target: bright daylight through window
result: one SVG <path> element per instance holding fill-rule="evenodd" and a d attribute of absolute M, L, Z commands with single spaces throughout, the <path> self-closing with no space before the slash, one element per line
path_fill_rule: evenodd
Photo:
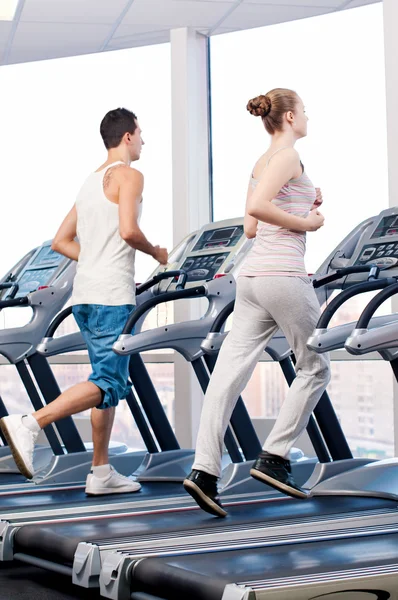
<path fill-rule="evenodd" d="M 5 66 L 0 69 L 0 88 L 8 93 L 0 95 L 0 128 L 2 135 L 0 154 L 3 175 L 0 184 L 0 197 L 7 200 L 3 217 L 0 221 L 0 238 L 7 251 L 0 255 L 0 276 L 4 275 L 26 252 L 54 236 L 63 218 L 73 205 L 77 193 L 87 175 L 103 164 L 106 154 L 99 132 L 99 124 L 107 111 L 122 105 L 137 114 L 145 142 L 139 166 L 145 177 L 142 223 L 143 230 L 152 242 L 168 248 L 172 247 L 171 138 L 170 44 L 158 45 L 76 57 Z M 173 364 L 152 364 L 150 368 L 154 383 L 169 416 L 173 417 L 174 401 Z M 21 385 L 15 385 L 14 368 L 0 366 L 1 395 L 11 411 L 15 411 L 15 403 L 26 401 L 26 393 Z M 89 365 L 56 365 L 55 372 L 62 389 L 86 378 L 90 371 Z M 141 444 L 136 428 L 126 426 L 127 413 L 125 403 L 121 403 L 118 409 L 119 416 L 113 432 L 115 439 L 119 438 L 135 447 Z M 8 309 L 0 313 L 0 328 L 21 325 L 30 318 L 30 309 Z M 137 253 L 136 270 L 137 282 L 145 280 L 156 267 L 155 261 L 142 253 Z M 154 327 L 171 318 L 163 305 L 159 311 L 151 312 L 149 325 Z M 63 334 L 77 330 L 75 320 L 71 316 L 62 328 Z M 24 175 L 20 175 L 21 134 L 25 140 Z M 104 78 L 111 73 L 113 79 L 124 83 L 117 86 L 104 86 Z M 161 90 L 161 110 L 159 110 L 159 90 Z M 0 0 L 0 13 L 6 2 Z M 18 222 L 18 237 L 14 225 Z M 15 134 L 22 122 L 23 128 Z"/>
<path fill-rule="evenodd" d="M 267 148 L 268 138 L 260 119 L 253 118 L 245 108 L 248 100 L 277 86 L 295 89 L 303 99 L 309 119 L 308 137 L 298 142 L 296 147 L 314 185 L 322 188 L 324 200 L 322 211 L 326 218 L 325 225 L 320 232 L 307 235 L 306 267 L 312 273 L 349 231 L 362 221 L 388 207 L 385 89 L 382 2 L 363 7 L 292 22 L 216 36 L 211 42 L 214 203 L 214 220 L 243 215 L 249 175 L 257 158 Z M 393 416 L 391 368 L 384 362 L 333 362 L 330 393 L 353 450 L 357 455 L 390 456 L 393 452 Z M 284 376 L 273 364 L 259 364 L 244 395 L 253 416 L 275 418 L 286 391 Z M 348 301 L 334 318 L 332 325 L 356 320 L 370 297 L 365 294 Z M 382 306 L 383 312 L 390 311 L 389 302 Z"/>
<path fill-rule="evenodd" d="M 18 4 L 19 0 L 0 0 L 0 21 L 12 21 L 14 17 Z"/>

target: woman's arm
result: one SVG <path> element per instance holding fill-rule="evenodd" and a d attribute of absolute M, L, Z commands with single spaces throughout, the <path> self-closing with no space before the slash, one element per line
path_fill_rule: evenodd
<path fill-rule="evenodd" d="M 244 220 L 244 232 L 247 238 L 250 239 L 256 237 L 257 228 L 258 224 L 258 220 L 248 214 L 247 208 L 249 199 L 253 191 L 253 187 L 252 186 L 250 181 L 248 186 L 246 204 Z"/>
<path fill-rule="evenodd" d="M 286 229 L 298 231 L 304 231 L 313 230 L 315 215 L 304 218 L 290 214 L 274 205 L 272 201 L 284 185 L 297 174 L 298 168 L 300 163 L 298 153 L 292 148 L 287 148 L 278 153 L 264 170 L 256 187 L 247 199 L 247 215 L 257 220 L 282 227 Z"/>

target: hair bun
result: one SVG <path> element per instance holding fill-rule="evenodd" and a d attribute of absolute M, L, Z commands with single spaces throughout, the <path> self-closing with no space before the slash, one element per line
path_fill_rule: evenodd
<path fill-rule="evenodd" d="M 247 109 L 252 115 L 257 116 L 261 116 L 262 118 L 267 116 L 271 110 L 271 101 L 269 97 L 265 95 L 261 95 L 249 101 L 247 105 Z"/>

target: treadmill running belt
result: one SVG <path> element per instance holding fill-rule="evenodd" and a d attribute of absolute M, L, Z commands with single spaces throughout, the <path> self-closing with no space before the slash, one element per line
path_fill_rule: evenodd
<path fill-rule="evenodd" d="M 397 510 L 397 501 L 373 498 L 327 496 L 301 501 L 286 497 L 281 499 L 267 500 L 251 503 L 240 502 L 230 505 L 228 519 L 216 519 L 196 507 L 162 511 L 157 510 L 156 514 L 146 513 L 130 517 L 122 514 L 111 518 L 93 518 L 82 522 L 27 525 L 20 527 L 14 537 L 14 552 L 28 554 L 63 564 L 71 565 L 79 543 L 84 541 L 101 545 L 110 541 L 115 542 L 125 541 L 129 543 L 129 538 L 140 536 L 150 536 L 178 531 L 203 530 L 210 527 L 214 530 L 228 526 L 257 524 L 264 525 L 282 521 L 286 525 L 291 520 L 301 521 L 315 517 L 358 511 L 388 509 L 392 511 Z"/>
<path fill-rule="evenodd" d="M 226 583 L 246 584 L 254 589 L 270 584 L 271 580 L 287 577 L 299 577 L 305 575 L 394 564 L 398 563 L 398 534 L 385 534 L 354 539 L 287 544 L 283 546 L 207 553 L 197 555 L 173 556 L 162 558 L 149 558 L 138 561 L 133 570 L 132 588 L 137 592 L 144 592 L 169 600 L 222 600 L 224 589 Z M 132 598 L 137 598 L 133 592 Z"/>
<path fill-rule="evenodd" d="M 134 493 L 106 495 L 107 496 L 95 496 L 89 497 L 85 495 L 84 487 L 79 486 L 75 489 L 71 488 L 69 489 L 45 491 L 37 491 L 37 489 L 33 492 L 28 491 L 20 493 L 0 494 L 0 520 L 2 517 L 2 513 L 11 510 L 16 512 L 24 510 L 43 510 L 44 508 L 53 509 L 57 508 L 61 511 L 62 507 L 73 507 L 77 505 L 81 505 L 88 506 L 101 504 L 131 502 L 135 500 L 140 501 L 150 498 L 161 498 L 177 496 L 186 494 L 181 483 L 174 483 L 155 482 L 143 484 L 140 492 Z"/>
<path fill-rule="evenodd" d="M 0 475 L 0 493 L 1 491 L 1 486 L 4 485 L 11 485 L 23 483 L 27 483 L 28 482 L 27 478 L 19 473 L 5 473 L 1 472 Z"/>

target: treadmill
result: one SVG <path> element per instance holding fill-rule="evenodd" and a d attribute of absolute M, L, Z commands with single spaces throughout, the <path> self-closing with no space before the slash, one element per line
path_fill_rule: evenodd
<path fill-rule="evenodd" d="M 33 316 L 24 327 L 7 328 L 0 332 L 0 352 L 16 367 L 30 398 L 34 409 L 39 410 L 46 403 L 53 401 L 61 392 L 48 363 L 46 353 L 40 354 L 36 348 L 49 326 L 54 329 L 54 323 L 59 324 L 71 314 L 71 307 L 59 312 L 70 298 L 76 263 L 51 250 L 51 240 L 28 253 L 8 274 L 1 285 L 0 309 L 12 307 L 31 307 Z M 65 486 L 73 483 L 76 489 L 83 489 L 83 483 L 91 466 L 92 458 L 91 444 L 84 445 L 71 416 L 45 428 L 44 432 L 49 442 L 49 446 L 38 447 L 35 452 L 36 477 L 29 481 L 20 474 L 6 444 L 0 448 L 0 494 L 10 495 L 40 488 L 65 490 Z M 133 377 L 140 379 L 141 386 L 145 386 L 146 403 L 152 402 L 158 428 L 163 427 L 157 438 L 149 430 L 147 423 L 141 414 L 136 397 L 131 390 L 127 399 L 148 450 L 156 453 L 159 447 L 165 450 L 177 450 L 179 446 L 143 363 L 136 357 Z M 110 446 L 110 461 L 123 474 L 128 475 L 139 466 L 146 455 L 146 451 L 130 452 L 126 445 L 112 442 Z M 86 349 L 80 332 L 53 339 L 52 355 L 76 349 Z M 158 283 L 152 279 L 140 291 L 145 292 Z M 1 417 L 8 415 L 5 403 L 1 400 L 0 407 Z"/>
<path fill-rule="evenodd" d="M 235 281 L 231 275 L 227 277 L 214 277 L 219 273 L 234 269 L 246 252 L 247 245 L 243 231 L 242 218 L 209 225 L 188 237 L 171 255 L 171 269 L 159 269 L 149 281 L 139 288 L 144 291 L 138 298 L 148 298 L 133 314 L 139 330 L 148 311 L 161 298 L 164 302 L 175 298 L 175 294 L 191 296 L 191 289 L 179 290 L 179 277 L 185 273 L 180 267 L 184 265 L 201 237 L 206 237 L 206 254 L 214 253 L 214 260 L 210 262 L 208 270 L 212 278 L 207 283 L 200 279 L 202 275 L 196 267 L 192 270 L 197 283 L 206 285 L 206 298 L 209 304 L 207 316 L 194 323 L 170 325 L 159 329 L 156 334 L 162 336 L 169 331 L 169 337 L 173 339 L 173 346 L 186 356 L 190 356 L 197 373 L 204 376 L 204 367 L 198 363 L 202 353 L 200 345 L 218 314 L 235 294 Z M 159 453 L 156 446 L 147 456 L 136 473 L 144 483 L 142 493 L 133 496 L 105 497 L 86 498 L 82 484 L 26 486 L 25 489 L 3 489 L 0 493 L 0 515 L 5 520 L 17 518 L 44 519 L 92 513 L 110 513 L 122 510 L 148 509 L 159 504 L 160 497 L 163 504 L 190 503 L 180 483 L 192 464 L 192 450 L 169 450 L 161 445 Z M 238 419 L 232 420 L 234 431 L 226 445 L 235 452 L 239 461 L 243 458 L 254 458 L 261 447 L 242 402 Z M 46 357 L 57 352 L 81 349 L 83 341 L 79 333 L 54 338 L 53 333 L 70 309 L 66 309 L 55 318 L 39 348 Z M 144 413 L 142 420 L 146 427 L 156 432 L 164 412 L 159 401 L 155 404 L 145 400 L 147 388 L 143 387 L 140 398 Z M 139 351 L 147 349 L 146 342 L 155 334 L 149 330 L 136 335 L 137 339 L 145 338 Z M 297 467 L 303 472 L 302 481 L 307 478 L 313 467 L 313 459 L 307 467 L 302 463 Z M 220 231 L 227 236 L 227 248 L 220 252 L 220 239 L 214 241 Z M 137 378 L 137 359 L 131 366 L 131 375 L 137 379 L 137 385 L 142 387 L 141 374 Z M 119 459 L 125 462 L 125 457 L 113 457 L 112 463 Z M 169 431 L 174 435 L 168 422 Z"/>
<path fill-rule="evenodd" d="M 162 503 L 144 514 L 141 510 L 111 515 L 106 519 L 85 517 L 83 522 L 67 518 L 33 524 L 22 520 L 13 522 L 11 534 L 5 533 L 4 537 L 9 538 L 8 548 L 14 558 L 72 576 L 75 583 L 88 587 L 98 584 L 98 578 L 101 572 L 102 593 L 116 598 L 125 583 L 130 591 L 130 579 L 125 576 L 137 559 L 160 554 L 184 554 L 197 547 L 202 554 L 210 546 L 218 551 L 253 543 L 252 538 L 256 538 L 256 548 L 264 545 L 264 536 L 271 539 L 271 545 L 278 529 L 284 541 L 297 530 L 296 537 L 323 535 L 325 530 L 336 530 L 338 536 L 341 529 L 358 528 L 360 520 L 365 517 L 375 519 L 375 527 L 388 526 L 397 519 L 397 501 L 388 497 L 317 497 L 305 502 L 283 497 L 272 489 L 252 479 L 245 486 L 247 491 L 236 494 L 236 482 L 224 488 L 222 495 L 225 505 L 229 507 L 230 517 L 225 520 L 215 520 L 188 501 L 166 505 Z M 368 463 L 368 459 L 349 459 L 317 464 L 308 482 L 309 487 L 319 485 L 322 480 Z M 130 352 L 134 343 L 128 331 L 132 324 L 133 316 L 117 344 L 119 352 L 128 347 Z M 193 285 L 191 294 L 195 297 L 197 288 Z M 301 531 L 306 526 L 310 531 Z M 228 282 L 229 276 L 222 278 Z M 61 546 L 56 540 L 62 540 Z"/>
<path fill-rule="evenodd" d="M 321 598 L 336 599 L 397 598 L 398 591 L 398 461 L 394 458 L 345 468 L 342 463 L 320 465 L 306 485 L 311 491 L 311 499 L 305 502 L 289 499 L 284 501 L 291 506 L 283 514 L 281 502 L 270 503 L 266 523 L 258 521 L 252 530 L 241 527 L 240 534 L 213 529 L 202 536 L 192 531 L 184 537 L 185 545 L 172 536 L 167 540 L 142 540 L 128 551 L 125 547 L 106 556 L 100 576 L 101 594 L 109 598 L 131 598 L 172 599 L 247 600 L 263 599 L 275 600 L 291 596 L 299 600 Z M 345 346 L 354 355 L 377 350 L 391 365 L 397 377 L 396 350 L 398 346 L 398 325 L 397 314 L 373 318 L 375 310 L 390 297 L 398 292 L 398 260 L 376 260 L 392 256 L 391 250 L 398 255 L 398 230 L 391 231 L 398 220 L 398 209 L 388 209 L 369 222 L 356 249 L 348 259 L 351 264 L 323 277 L 333 286 L 343 290 L 325 310 L 309 343 L 310 347 L 319 352 Z M 349 298 L 357 294 L 378 289 L 382 290 L 366 307 L 357 323 L 326 329 L 335 311 Z M 322 514 L 303 515 L 300 510 L 303 505 L 310 511 L 318 502 L 322 508 Z M 335 506 L 330 512 L 323 510 L 329 501 Z M 340 474 L 331 471 L 341 468 Z M 321 284 L 318 276 L 315 285 Z M 367 501 L 375 502 L 372 508 Z"/>
<path fill-rule="evenodd" d="M 178 282 L 170 281 L 170 270 L 162 275 L 169 278 L 160 282 L 162 289 L 133 312 L 138 327 L 150 306 L 179 297 L 198 297 L 197 287 L 205 287 L 205 296 L 209 302 L 209 308 L 204 318 L 192 323 L 170 325 L 135 335 L 138 345 L 138 351 L 146 350 L 151 343 L 155 347 L 173 347 L 182 353 L 193 365 L 204 389 L 209 378 L 204 366 L 198 366 L 198 359 L 204 355 L 200 345 L 212 325 L 235 294 L 235 281 L 231 274 L 239 267 L 249 245 L 244 239 L 242 218 L 208 225 L 192 237 L 186 251 L 180 253 L 179 261 L 172 261 L 173 275 L 180 272 L 177 267 L 186 270 L 188 264 L 188 282 L 185 290 L 176 290 Z M 70 527 L 72 521 L 78 523 L 84 520 L 89 528 L 90 513 L 113 518 L 134 517 L 140 512 L 159 511 L 159 503 L 163 512 L 174 511 L 178 507 L 196 510 L 196 505 L 183 489 L 181 483 L 192 463 L 192 453 L 184 463 L 184 471 L 177 460 L 167 462 L 164 458 L 165 452 L 155 454 L 151 454 L 136 473 L 143 484 L 143 491 L 133 497 L 103 498 L 85 498 L 83 489 L 53 489 L 43 487 L 16 497 L 12 494 L 0 496 L 2 524 L 0 555 L 4 560 L 12 558 L 13 552 L 12 543 L 15 530 L 23 524 L 38 522 L 68 522 Z M 228 477 L 231 501 L 252 493 L 262 498 L 278 496 L 277 492 L 254 481 L 247 473 L 251 463 L 246 463 L 247 467 L 243 473 L 240 464 L 231 465 Z M 238 421 L 231 420 L 235 436 L 239 442 L 239 461 L 243 457 L 254 459 L 261 447 L 246 413 L 240 408 Z M 205 283 L 199 277 L 195 256 L 214 251 L 214 262 L 206 275 L 213 277 Z M 298 461 L 294 463 L 295 476 L 303 484 L 314 469 L 315 459 L 305 460 L 300 454 Z M 41 352 L 50 351 L 61 339 L 63 347 L 69 347 L 65 340 L 48 335 L 41 347 Z M 238 491 L 237 484 L 245 478 L 244 491 Z M 172 287 L 172 291 L 164 292 L 163 286 Z M 214 250 L 214 237 L 218 244 Z M 225 243 L 220 247 L 220 237 Z M 190 272 L 194 281 L 189 281 Z M 126 334 L 130 343 L 131 334 Z M 170 466 L 174 471 L 170 477 Z M 250 486 L 254 486 L 253 493 Z"/>
<path fill-rule="evenodd" d="M 35 410 L 43 406 L 39 391 L 47 402 L 52 401 L 61 393 L 47 362 L 47 356 L 85 349 L 85 344 L 80 332 L 53 338 L 55 331 L 71 313 L 71 306 L 59 313 L 59 309 L 70 297 L 75 269 L 75 263 L 51 250 L 51 242 L 47 242 L 41 247 L 33 251 L 9 273 L 2 286 L 7 296 L 1 302 L 0 307 L 32 306 L 33 316 L 30 322 L 22 328 L 8 329 L 0 333 L 0 348 L 10 361 L 14 362 L 30 395 Z M 63 492 L 72 482 L 75 490 L 84 490 L 83 483 L 91 465 L 91 451 L 87 452 L 72 419 L 68 418 L 56 424 L 60 434 L 62 446 L 52 426 L 46 429 L 51 448 L 38 449 L 35 453 L 36 474 L 32 481 L 27 481 L 18 471 L 7 447 L 2 448 L 2 471 L 0 477 L 1 491 L 9 496 L 14 492 L 33 491 L 39 485 L 44 493 L 58 489 Z M 135 389 L 130 391 L 126 399 L 148 451 L 153 456 L 162 455 L 161 461 L 157 456 L 157 463 L 161 462 L 163 467 L 167 461 L 176 468 L 177 459 L 190 463 L 192 451 L 181 450 L 142 360 L 139 356 L 133 356 L 130 363 L 130 373 Z M 123 474 L 128 475 L 138 467 L 147 455 L 146 451 L 130 452 L 126 446 L 112 442 L 110 462 Z M 166 273 L 159 271 L 137 290 L 137 304 L 151 297 L 160 282 L 182 274 L 169 268 Z M 235 460 L 242 458 L 235 441 L 230 433 L 228 447 Z M 177 259 L 193 235 L 180 243 L 171 256 L 171 260 Z M 42 346 L 42 352 L 35 349 L 48 325 L 50 333 L 38 349 Z M 0 406 L 3 417 L 7 414 L 4 402 Z M 184 287 L 180 278 L 175 285 L 176 289 Z M 30 377 L 28 365 L 33 372 L 36 382 Z M 142 325 L 143 318 L 136 329 Z"/>
<path fill-rule="evenodd" d="M 22 327 L 5 328 L 0 331 L 0 353 L 15 366 L 35 410 L 42 408 L 44 402 L 50 402 L 54 396 L 54 389 L 59 390 L 47 361 L 36 352 L 36 347 L 53 318 L 69 298 L 75 270 L 74 262 L 51 250 L 51 240 L 31 251 L 14 266 L 0 284 L 0 310 L 12 307 L 31 307 L 32 313 L 30 321 Z M 71 418 L 65 418 L 54 425 L 45 428 L 44 433 L 50 445 L 38 447 L 35 459 L 36 468 L 40 469 L 48 463 L 53 455 L 62 456 L 66 462 L 75 453 L 85 452 L 85 447 Z M 27 480 L 19 473 L 5 440 L 2 436 L 3 445 L 0 449 L 0 486 L 20 484 Z M 8 414 L 5 401 L 0 400 L 0 419 Z"/>

